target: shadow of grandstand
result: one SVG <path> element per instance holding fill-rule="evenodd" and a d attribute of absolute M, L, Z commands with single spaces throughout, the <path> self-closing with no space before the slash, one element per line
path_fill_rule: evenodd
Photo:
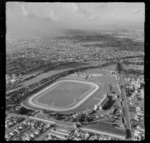
<path fill-rule="evenodd" d="M 109 110 L 113 105 L 116 101 L 112 99 L 112 96 L 111 96 L 107 98 L 109 98 L 109 99 L 107 103 L 103 106 L 103 110 Z"/>

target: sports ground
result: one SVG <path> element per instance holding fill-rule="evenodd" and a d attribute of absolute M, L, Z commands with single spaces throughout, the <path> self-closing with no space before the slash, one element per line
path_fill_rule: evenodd
<path fill-rule="evenodd" d="M 67 111 L 72 110 L 78 107 L 84 102 L 91 96 L 99 89 L 99 86 L 97 84 L 89 82 L 84 81 L 72 80 L 62 80 L 55 83 L 44 89 L 38 93 L 34 95 L 28 99 L 28 104 L 33 107 L 50 110 L 59 111 Z"/>
<path fill-rule="evenodd" d="M 71 112 L 81 112 L 85 110 L 93 108 L 95 104 L 99 103 L 104 94 L 108 93 L 107 88 L 104 87 L 108 86 L 102 83 L 99 83 L 85 80 L 73 79 L 64 78 L 64 79 L 58 81 L 39 92 L 30 97 L 26 100 L 25 105 L 31 108 L 42 109 L 44 109 L 52 111 L 62 112 L 66 113 Z M 109 79 L 112 77 L 108 76 L 107 76 L 106 80 L 109 81 Z"/>

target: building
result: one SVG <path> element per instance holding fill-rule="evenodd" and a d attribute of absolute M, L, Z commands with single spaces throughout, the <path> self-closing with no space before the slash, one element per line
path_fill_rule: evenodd
<path fill-rule="evenodd" d="M 141 94 L 141 97 L 143 100 L 144 96 L 144 89 L 142 89 L 140 90 Z"/>
<path fill-rule="evenodd" d="M 56 128 L 56 130 L 52 132 L 54 132 L 65 136 L 70 136 L 68 135 L 72 132 L 71 131 L 63 128 Z"/>
<path fill-rule="evenodd" d="M 135 130 L 134 135 L 134 140 L 141 140 L 141 132 L 137 130 Z"/>
<path fill-rule="evenodd" d="M 95 111 L 99 109 L 100 108 L 99 105 L 96 104 L 94 107 L 94 109 Z"/>
<path fill-rule="evenodd" d="M 107 97 L 100 103 L 99 108 L 100 110 L 104 107 L 109 100 L 109 98 Z"/>
<path fill-rule="evenodd" d="M 145 130 L 139 126 L 137 126 L 137 129 L 142 132 L 145 132 Z"/>
<path fill-rule="evenodd" d="M 139 116 L 136 114 L 134 118 L 136 121 L 139 121 Z"/>
<path fill-rule="evenodd" d="M 104 94 L 102 99 L 101 99 L 99 103 L 94 106 L 94 110 L 102 110 L 102 107 L 107 103 L 109 99 L 108 100 L 108 95 L 106 94 Z"/>
<path fill-rule="evenodd" d="M 91 74 L 91 76 L 95 77 L 99 76 L 103 76 L 103 74 Z"/>
<path fill-rule="evenodd" d="M 136 109 L 137 112 L 140 112 L 141 111 L 141 107 L 137 106 Z"/>

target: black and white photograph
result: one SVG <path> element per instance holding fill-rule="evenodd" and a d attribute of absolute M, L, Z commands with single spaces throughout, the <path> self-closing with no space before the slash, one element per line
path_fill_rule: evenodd
<path fill-rule="evenodd" d="M 145 53 L 144 49 L 145 33 L 144 29 L 145 23 L 145 2 L 62 2 L 11 2 L 6 2 L 6 56 L 5 91 L 5 141 L 38 141 L 69 140 L 77 141 L 90 140 L 97 140 L 101 141 L 105 140 L 114 141 L 140 141 L 145 140 L 145 112 L 144 108 L 145 98 L 144 61 Z"/>

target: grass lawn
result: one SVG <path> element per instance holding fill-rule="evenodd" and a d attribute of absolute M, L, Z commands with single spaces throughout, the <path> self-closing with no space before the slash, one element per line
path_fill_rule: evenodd
<path fill-rule="evenodd" d="M 47 93 L 42 96 L 39 99 L 38 97 L 38 102 L 42 103 L 43 104 L 52 105 L 61 107 L 62 106 L 67 106 L 73 103 L 75 98 L 77 99 L 78 98 L 88 91 L 91 87 L 87 84 L 84 84 L 79 82 L 79 83 L 67 81 L 68 82 L 64 81 L 66 82 L 60 82 L 62 83 L 58 85 Z"/>

